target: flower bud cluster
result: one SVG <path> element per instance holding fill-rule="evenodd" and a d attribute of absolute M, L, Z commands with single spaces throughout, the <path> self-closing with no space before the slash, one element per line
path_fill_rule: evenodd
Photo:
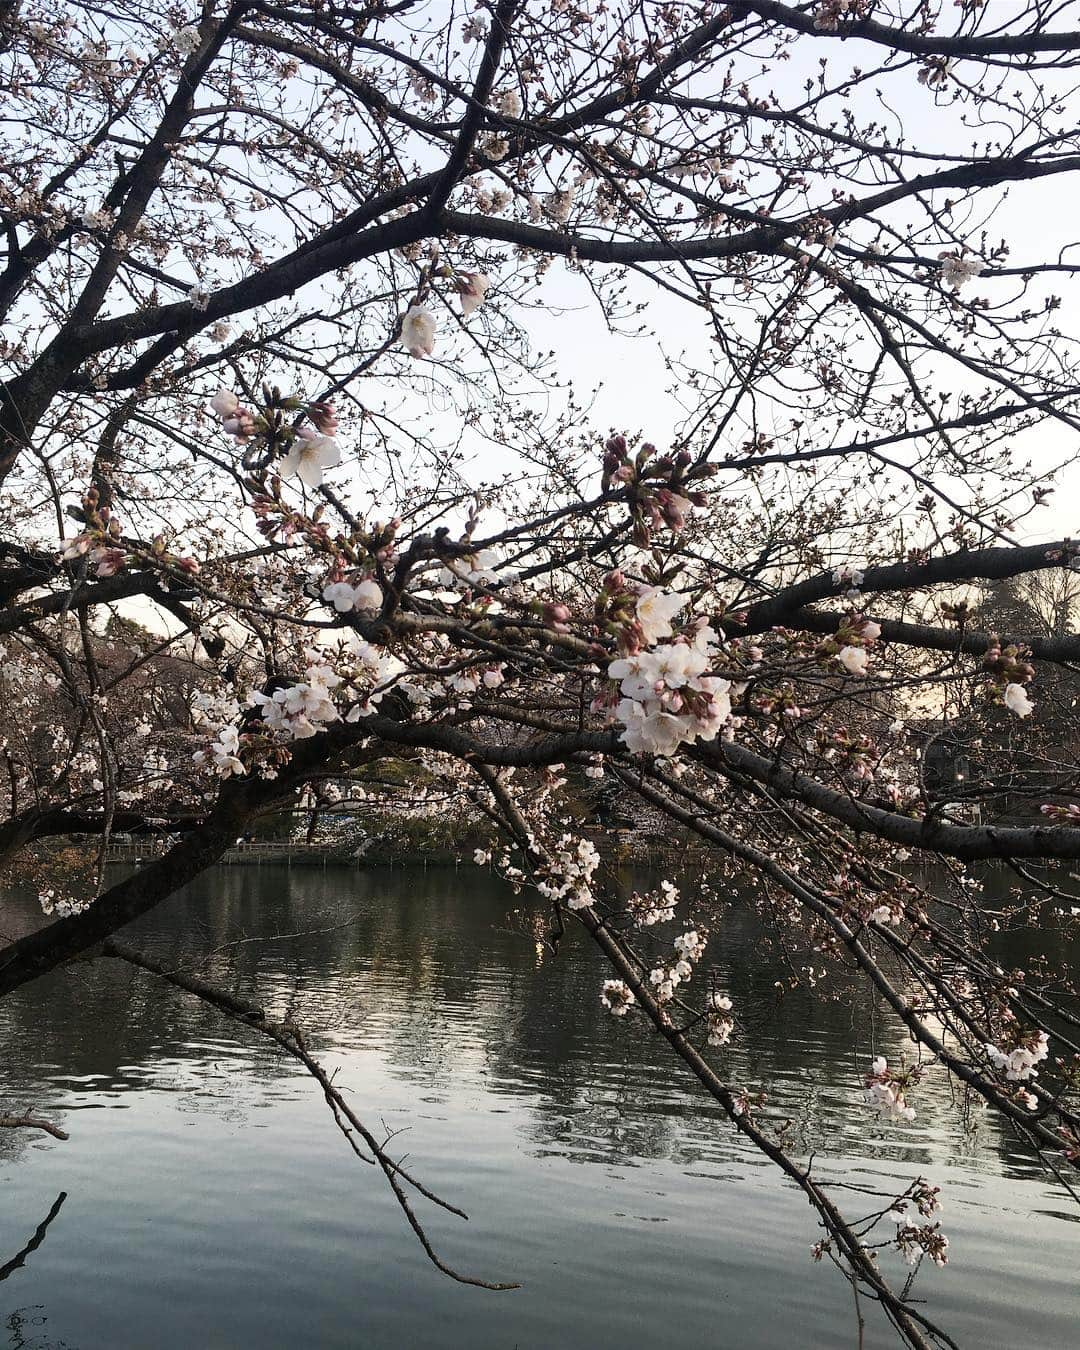
<path fill-rule="evenodd" d="M 61 554 L 62 560 L 72 562 L 88 555 L 98 577 L 102 578 L 114 575 L 126 566 L 128 558 L 127 550 L 118 546 L 123 535 L 120 520 L 112 514 L 109 506 L 100 504 L 100 494 L 96 487 L 91 486 L 82 498 L 80 515 L 85 527 L 84 531 L 66 542 Z"/>
<path fill-rule="evenodd" d="M 632 537 L 635 544 L 644 547 L 648 545 L 655 530 L 665 527 L 679 533 L 685 528 L 687 518 L 695 506 L 704 506 L 707 501 L 706 495 L 687 486 L 684 476 L 692 461 L 692 456 L 686 451 L 660 455 L 653 444 L 645 441 L 635 456 L 631 457 L 626 437 L 620 434 L 610 437 L 604 446 L 602 465 L 602 487 L 605 492 L 614 487 L 631 486 Z"/>
<path fill-rule="evenodd" d="M 995 636 L 983 659 L 982 668 L 993 677 L 1002 688 L 1002 700 L 1006 708 L 1020 718 L 1025 718 L 1033 711 L 1034 705 L 1029 698 L 1024 687 L 1035 675 L 1034 665 L 1021 657 L 1020 649 L 1013 643 L 1003 648 Z"/>

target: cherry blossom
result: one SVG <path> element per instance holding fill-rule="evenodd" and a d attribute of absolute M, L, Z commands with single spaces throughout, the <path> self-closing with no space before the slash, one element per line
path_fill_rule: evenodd
<path fill-rule="evenodd" d="M 670 637 L 673 631 L 671 619 L 687 605 L 687 597 L 664 591 L 656 587 L 644 587 L 639 594 L 636 605 L 636 616 L 645 645 L 651 645 L 663 638 Z"/>
<path fill-rule="evenodd" d="M 173 33 L 172 40 L 175 50 L 184 55 L 188 55 L 197 51 L 201 43 L 201 38 L 198 28 L 193 25 L 188 25 L 178 29 Z"/>
<path fill-rule="evenodd" d="M 301 426 L 297 431 L 292 447 L 280 462 L 280 472 L 286 477 L 298 477 L 308 487 L 315 488 L 323 484 L 324 470 L 338 466 L 341 461 L 340 447 L 334 438 L 320 434 L 314 427 Z"/>
<path fill-rule="evenodd" d="M 965 258 L 955 253 L 941 253 L 941 277 L 946 284 L 958 289 L 972 279 L 981 275 L 983 271 L 983 265 L 977 259 Z"/>
<path fill-rule="evenodd" d="M 434 352 L 436 327 L 434 317 L 424 306 L 412 305 L 406 313 L 402 322 L 401 343 L 413 358 L 430 357 Z"/>
<path fill-rule="evenodd" d="M 1029 698 L 1023 686 L 1017 683 L 1008 683 L 1005 688 L 1003 698 L 1005 706 L 1018 717 L 1024 718 L 1030 715 L 1034 709 L 1034 705 Z"/>
<path fill-rule="evenodd" d="M 867 1104 L 875 1108 L 881 1114 L 909 1122 L 915 1119 L 915 1109 L 906 1102 L 905 1087 L 916 1080 L 918 1071 L 912 1070 L 898 1073 L 891 1070 L 885 1057 L 879 1055 L 873 1061 L 864 1082 L 864 1098 Z"/>
<path fill-rule="evenodd" d="M 459 279 L 459 292 L 462 314 L 466 318 L 483 304 L 489 285 L 489 280 L 484 274 L 468 272 L 461 275 Z"/>
<path fill-rule="evenodd" d="M 849 674 L 862 676 L 867 673 L 869 662 L 869 656 L 865 648 L 845 645 L 837 653 L 837 660 Z"/>
<path fill-rule="evenodd" d="M 608 979 L 603 983 L 601 994 L 601 1001 L 612 1015 L 618 1017 L 625 1016 L 636 1000 L 633 992 L 625 982 L 621 980 Z"/>
<path fill-rule="evenodd" d="M 337 612 L 344 613 L 356 610 L 367 611 L 377 610 L 382 604 L 382 590 L 373 579 L 367 578 L 354 585 L 345 581 L 338 581 L 327 584 L 322 591 L 323 600 L 334 607 Z"/>
<path fill-rule="evenodd" d="M 210 745 L 208 750 L 195 752 L 193 759 L 197 765 L 209 764 L 221 778 L 235 775 L 243 775 L 246 771 L 246 767 L 238 755 L 239 745 L 239 734 L 236 728 L 230 725 L 222 728 L 217 737 Z"/>
<path fill-rule="evenodd" d="M 235 417 L 241 406 L 239 396 L 234 392 L 222 387 L 212 398 L 209 405 L 212 411 L 223 420 Z"/>

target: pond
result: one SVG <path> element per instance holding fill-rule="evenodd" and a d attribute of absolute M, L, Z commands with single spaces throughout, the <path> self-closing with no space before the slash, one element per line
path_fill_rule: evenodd
<path fill-rule="evenodd" d="M 428 1348 L 432 1350 L 623 1350 L 629 1344 L 720 1350 L 857 1346 L 852 1297 L 835 1271 L 809 1257 L 819 1231 L 803 1196 L 739 1139 L 653 1036 L 603 1013 L 597 994 L 605 969 L 583 934 L 571 935 L 556 959 L 532 940 L 532 909 L 479 869 L 302 869 L 222 867 L 127 932 L 133 944 L 295 1018 L 368 1125 L 403 1131 L 394 1142 L 415 1175 L 470 1215 L 466 1223 L 418 1200 L 418 1212 L 444 1259 L 487 1280 L 521 1280 L 520 1290 L 496 1293 L 454 1284 L 428 1263 L 377 1172 L 353 1159 L 314 1083 L 270 1044 L 189 997 L 119 963 L 99 961 L 35 983 L 0 1002 L 0 1105 L 48 1115 L 71 1133 L 67 1142 L 7 1129 L 0 1141 L 0 1345 L 26 1350 Z M 820 1174 L 898 1193 L 918 1174 L 941 1186 L 951 1263 L 919 1270 L 914 1294 L 961 1345 L 999 1350 L 1070 1350 L 1080 1343 L 1080 1212 L 1001 1125 L 978 1111 L 962 1119 L 943 1074 L 931 1072 L 918 1093 L 918 1119 L 907 1125 L 876 1120 L 860 1102 L 870 1010 L 864 999 L 774 995 L 781 968 L 750 918 L 730 919 L 714 934 L 709 953 L 740 1013 L 739 1034 L 722 1064 L 730 1081 L 764 1088 Z M 896 1344 L 889 1327 L 867 1306 L 866 1350 Z M 32 903 L 9 898 L 0 916 L 5 933 L 26 919 Z M 35 1248 L 11 1265 L 64 1193 Z M 903 1038 L 887 1029 L 878 1044 L 899 1056 Z M 903 1260 L 886 1253 L 885 1272 L 903 1281 Z"/>

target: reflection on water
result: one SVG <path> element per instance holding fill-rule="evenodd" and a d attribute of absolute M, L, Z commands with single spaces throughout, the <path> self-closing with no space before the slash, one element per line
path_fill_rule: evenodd
<path fill-rule="evenodd" d="M 0 1348 L 397 1347 L 600 1350 L 640 1342 L 687 1347 L 856 1346 L 855 1317 L 840 1280 L 808 1257 L 817 1231 L 802 1197 L 732 1135 L 717 1110 L 677 1074 L 663 1045 L 602 1014 L 599 956 L 573 937 L 556 960 L 537 951 L 519 901 L 483 873 L 223 868 L 129 931 L 139 946 L 297 1020 L 366 1123 L 396 1130 L 413 1172 L 471 1214 L 467 1225 L 437 1210 L 420 1211 L 445 1256 L 457 1267 L 489 1279 L 522 1279 L 523 1289 L 500 1295 L 454 1285 L 428 1266 L 374 1171 L 353 1161 L 311 1082 L 271 1047 L 184 995 L 114 962 L 77 967 L 0 1001 L 0 1103 L 49 1115 L 72 1133 L 68 1144 L 7 1130 L 0 1139 L 0 1262 L 8 1262 L 42 1234 L 0 1285 Z M 743 1018 L 724 1070 L 736 1084 L 768 1087 L 771 1107 L 791 1120 L 789 1138 L 816 1155 L 820 1175 L 897 1190 L 921 1172 L 943 1187 L 951 1266 L 920 1273 L 918 1293 L 963 1346 L 1065 1350 L 1080 1343 L 1080 1217 L 1010 1135 L 977 1111 L 962 1121 L 945 1078 L 931 1071 L 919 1094 L 919 1119 L 907 1127 L 876 1122 L 858 1100 L 873 1011 L 865 999 L 774 997 L 778 969 L 749 918 L 733 917 L 714 935 L 709 953 Z M 870 1322 L 866 1347 L 892 1345 L 887 1329 Z M 899 1055 L 901 1036 L 878 1027 L 878 1047 Z M 6 902 L 0 929 L 18 924 L 20 902 Z M 41 1231 L 59 1192 L 68 1198 Z"/>

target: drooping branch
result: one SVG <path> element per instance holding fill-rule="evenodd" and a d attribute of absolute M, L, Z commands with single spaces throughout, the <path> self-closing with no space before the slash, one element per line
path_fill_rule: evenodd
<path fill-rule="evenodd" d="M 511 1290 L 520 1287 L 514 1283 L 496 1283 L 465 1275 L 453 1269 L 439 1257 L 417 1217 L 403 1188 L 403 1182 L 440 1207 L 464 1219 L 468 1217 L 463 1211 L 442 1199 L 418 1181 L 387 1153 L 385 1143 L 381 1143 L 363 1123 L 322 1066 L 308 1050 L 304 1034 L 291 1018 L 278 1022 L 268 1017 L 263 1009 L 196 976 L 171 968 L 124 944 L 108 940 L 101 949 L 104 956 L 123 961 L 191 994 L 220 1011 L 231 1020 L 267 1037 L 296 1062 L 318 1083 L 337 1124 L 356 1156 L 380 1168 L 409 1224 L 429 1259 L 438 1269 L 456 1282 L 495 1291 Z M 365 1156 L 353 1137 L 353 1132 L 360 1137 L 372 1156 Z"/>

